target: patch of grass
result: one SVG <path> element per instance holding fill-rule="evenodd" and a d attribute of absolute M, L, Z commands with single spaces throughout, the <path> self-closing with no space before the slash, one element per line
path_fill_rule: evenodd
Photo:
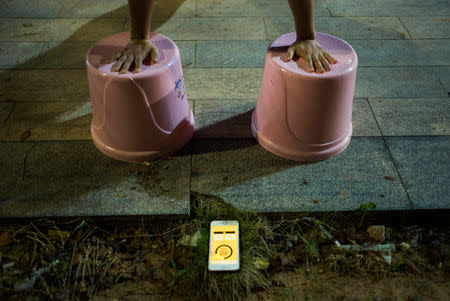
<path fill-rule="evenodd" d="M 270 289 L 270 283 L 264 274 L 255 266 L 255 259 L 269 259 L 271 252 L 267 242 L 274 237 L 270 226 L 266 219 L 254 213 L 238 210 L 217 197 L 201 194 L 193 194 L 194 202 L 194 217 L 191 223 L 195 225 L 194 230 L 200 232 L 200 238 L 188 257 L 188 271 L 180 282 L 187 287 L 197 286 L 198 292 L 195 298 L 199 300 L 207 299 L 212 300 L 244 300 L 253 289 Z M 214 220 L 238 220 L 240 228 L 240 270 L 235 272 L 208 272 L 209 232 L 210 222 Z"/>
<path fill-rule="evenodd" d="M 362 227 L 365 218 L 369 210 L 373 210 L 376 209 L 376 204 L 372 202 L 368 202 L 367 204 L 365 203 L 360 204 L 360 206 L 358 209 L 357 213 L 360 214 L 361 214 L 361 219 L 359 225 L 359 227 Z"/>

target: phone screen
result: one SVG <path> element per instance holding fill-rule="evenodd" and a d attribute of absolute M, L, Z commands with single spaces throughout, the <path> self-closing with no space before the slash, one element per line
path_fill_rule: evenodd
<path fill-rule="evenodd" d="M 216 225 L 212 224 L 211 227 L 210 254 L 209 258 L 210 262 L 209 261 L 210 266 L 218 266 L 216 270 L 222 270 L 219 266 L 223 266 L 223 269 L 227 269 L 227 266 L 238 266 L 238 262 L 239 258 L 238 254 L 239 250 L 238 241 L 238 225 Z"/>

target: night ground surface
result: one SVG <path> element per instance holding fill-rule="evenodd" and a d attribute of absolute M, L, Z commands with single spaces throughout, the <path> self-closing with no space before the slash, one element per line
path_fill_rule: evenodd
<path fill-rule="evenodd" d="M 257 98 L 263 70 L 265 51 L 269 42 L 280 35 L 295 30 L 287 0 L 237 0 L 217 1 L 211 0 L 159 1 L 154 11 L 151 30 L 171 37 L 180 48 L 188 98 L 195 115 L 197 130 L 191 143 L 173 157 L 146 165 L 123 163 L 107 158 L 94 147 L 90 134 L 91 112 L 84 55 L 94 42 L 111 34 L 129 30 L 127 5 L 125 0 L 97 1 L 51 0 L 44 1 L 4 0 L 0 5 L 0 217 L 112 216 L 131 215 L 189 215 L 191 206 L 190 199 L 191 192 L 216 196 L 237 207 L 262 212 L 337 211 L 356 210 L 361 204 L 376 203 L 376 210 L 450 209 L 450 163 L 450 110 L 448 93 L 450 84 L 449 34 L 450 6 L 442 0 L 421 1 L 405 0 L 381 1 L 315 0 L 316 30 L 338 36 L 351 44 L 360 56 L 353 108 L 353 136 L 349 147 L 337 157 L 318 163 L 302 164 L 276 157 L 259 146 L 251 136 L 250 117 Z"/>

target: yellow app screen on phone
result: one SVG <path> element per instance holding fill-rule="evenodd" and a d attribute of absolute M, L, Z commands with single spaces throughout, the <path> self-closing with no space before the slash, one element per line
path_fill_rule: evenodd
<path fill-rule="evenodd" d="M 239 269 L 239 226 L 237 221 L 213 221 L 211 224 L 210 241 L 209 264 L 209 270 L 216 271 L 235 270 Z"/>

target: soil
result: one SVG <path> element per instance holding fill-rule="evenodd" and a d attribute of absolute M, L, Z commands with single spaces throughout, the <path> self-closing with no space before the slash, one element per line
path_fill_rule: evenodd
<path fill-rule="evenodd" d="M 209 218 L 213 217 L 215 208 L 209 209 L 207 218 L 197 211 L 199 216 L 183 220 L 160 220 L 156 219 L 116 222 L 87 219 L 77 219 L 70 221 L 40 220 L 3 223 L 0 228 L 0 300 L 194 300 L 303 300 L 359 300 L 363 301 L 398 300 L 412 301 L 427 300 L 450 300 L 450 227 L 447 223 L 435 224 L 433 218 L 423 221 L 378 220 L 367 215 L 364 221 L 361 217 L 334 219 L 317 217 L 293 216 L 286 218 L 267 219 L 256 214 L 244 215 L 240 229 L 254 229 L 253 236 L 242 234 L 241 238 L 250 241 L 256 246 L 249 257 L 242 249 L 241 272 L 214 274 L 206 271 L 204 258 L 200 254 L 207 252 L 207 240 L 193 241 L 196 231 L 207 229 Z M 386 225 L 386 238 L 385 242 L 373 241 L 367 232 L 368 225 Z M 389 254 L 369 249 L 380 244 L 394 245 L 389 264 L 383 256 Z M 363 251 L 343 251 L 339 245 L 349 245 L 367 249 Z M 324 227 L 323 219 L 331 226 Z"/>
<path fill-rule="evenodd" d="M 277 283 L 273 287 L 271 292 L 253 292 L 248 296 L 248 301 L 271 300 L 342 300 L 381 301 L 400 300 L 405 301 L 450 300 L 450 281 L 448 275 L 438 274 L 429 274 L 424 277 L 416 274 L 406 273 L 402 275 L 381 277 L 371 275 L 361 276 L 354 276 L 350 275 L 342 276 L 317 274 L 313 279 L 304 276 L 304 271 L 300 269 L 295 271 L 286 271 L 271 275 L 272 282 Z M 110 289 L 100 292 L 93 300 L 99 301 L 116 300 L 156 300 L 191 300 L 190 296 L 176 294 L 170 295 L 170 291 L 159 282 L 139 281 L 119 284 Z"/>

